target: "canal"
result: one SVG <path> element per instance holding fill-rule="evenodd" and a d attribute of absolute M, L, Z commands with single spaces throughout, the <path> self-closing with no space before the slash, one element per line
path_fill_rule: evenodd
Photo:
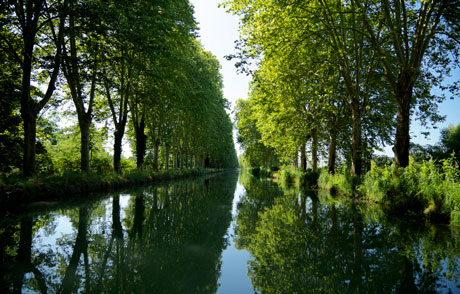
<path fill-rule="evenodd" d="M 269 180 L 256 178 L 244 173 L 230 172 L 225 174 L 189 179 L 96 196 L 90 202 L 40 203 L 2 211 L 0 222 L 0 293 L 218 293 L 222 294 L 267 293 L 456 293 L 460 292 L 460 227 L 445 225 L 432 225 L 421 221 L 391 217 L 381 206 L 299 189 L 295 187 L 281 187 Z"/>

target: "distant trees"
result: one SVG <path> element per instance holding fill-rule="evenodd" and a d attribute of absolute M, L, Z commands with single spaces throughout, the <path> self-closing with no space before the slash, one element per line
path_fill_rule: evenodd
<path fill-rule="evenodd" d="M 333 174 L 337 152 L 346 159 L 352 175 L 361 175 L 373 149 L 384 143 L 394 142 L 395 167 L 404 167 L 408 165 L 410 115 L 415 112 L 424 124 L 430 120 L 435 122 L 442 119 L 436 112 L 438 103 L 446 97 L 434 95 L 431 89 L 437 87 L 458 94 L 457 80 L 447 86 L 443 80 L 458 63 L 460 23 L 452 21 L 460 12 L 456 0 L 415 2 L 411 1 L 392 2 L 388 1 L 293 1 L 227 0 L 222 3 L 230 12 L 239 15 L 241 37 L 237 44 L 238 52 L 230 57 L 239 59 L 240 70 L 254 73 L 249 98 L 255 125 L 261 136 L 258 143 L 271 148 L 287 162 L 297 162 L 300 152 L 301 162 L 306 158 L 305 149 L 309 148 L 313 170 L 317 164 L 317 157 L 328 144 L 328 169 Z"/>
<path fill-rule="evenodd" d="M 57 120 L 70 113 L 64 106 L 68 97 L 72 99 L 78 120 L 80 143 L 79 152 L 80 168 L 83 172 L 91 170 L 92 133 L 91 126 L 105 124 L 113 127 L 113 168 L 118 172 L 122 171 L 122 143 L 124 135 L 128 131 L 136 157 L 138 170 L 145 168 L 144 158 L 146 154 L 153 154 L 152 168 L 186 167 L 209 166 L 221 167 L 238 165 L 232 139 L 232 125 L 226 111 L 228 104 L 222 94 L 222 78 L 219 73 L 220 67 L 216 58 L 204 50 L 196 39 L 196 25 L 193 15 L 193 9 L 188 1 L 180 0 L 158 2 L 140 1 L 133 3 L 114 1 L 43 0 L 39 1 L 9 1 L 1 6 L 0 55 L 2 59 L 1 79 L 2 87 L 2 108 L 11 119 L 20 105 L 21 120 L 2 121 L 2 131 L 9 129 L 8 138 L 2 136 L 2 145 L 9 146 L 18 140 L 10 132 L 17 132 L 7 123 L 12 123 L 24 132 L 21 153 L 16 147 L 2 157 L 23 155 L 22 165 L 18 165 L 14 160 L 2 161 L 2 171 L 8 171 L 6 164 L 22 168 L 24 177 L 37 173 L 35 155 L 37 120 L 47 105 L 56 109 Z"/>

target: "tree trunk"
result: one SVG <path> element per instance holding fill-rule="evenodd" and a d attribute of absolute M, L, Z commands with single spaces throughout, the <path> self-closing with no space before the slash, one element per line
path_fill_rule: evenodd
<path fill-rule="evenodd" d="M 312 138 L 312 168 L 313 172 L 317 172 L 318 160 L 318 133 L 316 129 L 313 129 L 311 134 Z"/>
<path fill-rule="evenodd" d="M 88 118 L 87 115 L 82 116 L 79 116 L 79 122 L 81 137 L 81 171 L 86 172 L 90 171 L 90 159 L 89 155 L 90 149 L 90 130 L 91 118 Z"/>
<path fill-rule="evenodd" d="M 169 168 L 170 151 L 170 146 L 167 144 L 166 143 L 165 151 L 166 155 L 165 153 L 165 169 L 168 170 Z"/>
<path fill-rule="evenodd" d="M 23 111 L 26 113 L 20 113 L 23 119 L 24 125 L 24 133 L 23 166 L 23 175 L 27 177 L 33 175 L 36 170 L 36 163 L 35 165 L 36 159 L 36 115 L 28 111 Z"/>
<path fill-rule="evenodd" d="M 34 102 L 30 96 L 32 64 L 33 52 L 35 42 L 36 28 L 39 15 L 36 15 L 34 20 L 29 20 L 24 29 L 23 34 L 24 47 L 23 48 L 22 74 L 21 97 L 21 114 L 24 124 L 24 131 L 23 170 L 23 175 L 27 177 L 35 174 L 36 168 L 35 162 L 36 154 L 35 142 L 36 138 L 36 117 L 38 113 L 34 108 Z M 29 8 L 26 12 L 27 16 L 22 15 L 28 18 L 33 16 L 33 11 Z M 37 1 L 36 5 L 41 7 L 44 1 Z"/>
<path fill-rule="evenodd" d="M 122 144 L 122 140 L 124 132 L 124 128 L 123 126 L 123 130 L 118 130 L 120 129 L 115 130 L 114 137 L 114 158 L 113 156 L 114 168 L 115 172 L 120 173 L 121 173 L 121 162 Z"/>
<path fill-rule="evenodd" d="M 188 151 L 186 148 L 185 152 L 184 163 L 184 167 L 187 168 L 189 167 L 188 156 Z"/>
<path fill-rule="evenodd" d="M 180 150 L 180 166 L 179 164 L 181 171 L 184 167 L 184 151 L 183 146 Z"/>
<path fill-rule="evenodd" d="M 411 78 L 407 75 L 403 75 L 403 77 L 399 79 L 395 95 L 398 103 L 397 122 L 395 142 L 393 149 L 394 152 L 395 168 L 400 167 L 407 167 L 409 164 L 409 149 L 410 137 L 409 133 L 410 129 L 410 106 L 412 95 L 413 83 L 411 82 Z"/>
<path fill-rule="evenodd" d="M 294 171 L 297 171 L 298 167 L 298 152 L 299 150 L 296 150 L 294 154 L 293 164 L 294 168 Z M 302 147 L 298 148 L 300 149 Z"/>
<path fill-rule="evenodd" d="M 362 166 L 361 149 L 360 151 L 361 143 L 361 117 L 359 109 L 359 105 L 352 106 L 352 156 L 351 175 L 357 175 L 357 176 L 361 175 L 362 170 Z"/>
<path fill-rule="evenodd" d="M 301 151 L 300 149 L 301 157 L 301 161 L 302 171 L 305 172 L 306 172 L 307 168 L 307 164 L 306 151 L 306 143 L 303 143 L 301 146 Z"/>
<path fill-rule="evenodd" d="M 155 140 L 154 149 L 154 159 L 153 168 L 156 172 L 158 170 L 159 160 L 159 147 L 160 143 L 159 140 Z"/>
<path fill-rule="evenodd" d="M 144 160 L 146 148 L 146 143 L 147 137 L 144 132 L 145 130 L 145 121 L 143 116 L 138 124 L 139 125 L 135 124 L 136 147 L 136 157 L 137 169 L 139 170 L 143 170 L 144 166 Z"/>
<path fill-rule="evenodd" d="M 335 169 L 336 153 L 337 133 L 334 131 L 330 131 L 329 134 L 329 141 L 328 160 L 328 171 L 330 174 L 334 174 L 335 173 Z"/>
<path fill-rule="evenodd" d="M 176 147 L 174 150 L 174 160 L 173 164 L 174 166 L 174 170 L 177 170 L 178 168 L 178 151 Z"/>

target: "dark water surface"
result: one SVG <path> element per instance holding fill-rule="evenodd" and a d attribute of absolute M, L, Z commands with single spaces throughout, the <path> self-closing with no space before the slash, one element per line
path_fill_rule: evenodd
<path fill-rule="evenodd" d="M 236 293 L 432 293 L 460 293 L 460 229 L 453 226 L 437 226 L 386 217 L 381 207 L 289 188 L 282 189 L 268 180 L 260 180 L 244 174 L 228 173 L 223 175 L 176 182 L 109 194 L 91 202 L 55 205 L 50 203 L 25 207 L 21 213 L 9 212 L 0 218 L 0 293 Z"/>

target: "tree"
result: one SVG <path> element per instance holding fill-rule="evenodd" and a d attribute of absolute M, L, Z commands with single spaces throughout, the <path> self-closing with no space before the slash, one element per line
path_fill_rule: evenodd
<path fill-rule="evenodd" d="M 459 55 L 458 48 L 458 34 L 460 33 L 458 19 L 454 19 L 460 12 L 458 0 L 432 1 L 424 1 L 420 3 L 411 1 L 398 1 L 391 3 L 387 0 L 366 2 L 359 0 L 355 0 L 357 11 L 362 17 L 364 25 L 364 33 L 368 39 L 384 71 L 384 77 L 398 106 L 396 134 L 393 149 L 395 156 L 395 168 L 409 166 L 409 148 L 410 137 L 409 132 L 411 111 L 416 101 L 423 97 L 414 97 L 414 88 L 428 86 L 422 82 L 445 88 L 441 83 L 444 76 L 448 75 L 452 67 L 451 58 L 449 54 L 453 53 L 453 59 L 457 60 Z M 429 96 L 428 105 L 433 104 L 440 100 L 440 97 Z M 450 88 L 455 91 L 455 87 Z"/>
<path fill-rule="evenodd" d="M 269 167 L 276 159 L 273 148 L 265 146 L 261 140 L 262 138 L 256 124 L 257 122 L 252 110 L 251 105 L 252 99 L 246 100 L 239 99 L 236 104 L 235 109 L 235 121 L 237 132 L 237 141 L 244 151 L 244 155 L 251 167 L 257 167 L 262 166 Z"/>
<path fill-rule="evenodd" d="M 456 125 L 458 126 L 450 125 L 448 127 L 441 130 L 441 137 L 440 142 L 442 147 L 443 147 L 446 157 L 450 155 L 454 154 L 455 157 L 457 161 L 460 161 L 460 124 Z"/>
<path fill-rule="evenodd" d="M 255 80 L 259 83 L 264 80 L 269 80 L 262 88 L 266 93 L 267 104 L 277 100 L 286 105 L 283 110 L 277 112 L 278 122 L 274 116 L 261 118 L 259 125 L 263 128 L 262 123 L 272 124 L 271 133 L 281 132 L 284 136 L 294 124 L 303 136 L 312 139 L 312 164 L 316 167 L 319 133 L 325 116 L 324 111 L 330 111 L 331 93 L 335 93 L 334 101 L 340 99 L 345 102 L 351 113 L 351 174 L 361 175 L 363 154 L 366 148 L 363 136 L 362 125 L 371 104 L 381 105 L 370 101 L 381 100 L 379 90 L 384 86 L 380 81 L 381 70 L 365 37 L 358 33 L 363 28 L 363 20 L 356 12 L 355 2 L 348 3 L 323 1 L 299 1 L 292 3 L 273 1 L 240 1 L 236 0 L 223 2 L 233 13 L 241 15 L 241 22 L 240 63 L 244 65 L 248 58 L 255 58 L 260 70 L 255 72 Z M 300 141 L 295 143 L 291 140 L 279 140 L 279 144 L 289 142 L 286 147 L 297 144 L 296 148 L 305 144 L 306 138 L 299 139 L 302 135 L 292 135 Z M 337 78 L 342 92 L 337 91 L 338 85 L 329 81 L 329 87 L 323 83 L 331 77 L 335 77 L 337 72 L 341 75 Z M 298 119 L 284 118 L 284 114 L 288 113 L 290 107 L 299 112 Z M 266 137 L 267 144 L 275 144 L 276 139 Z M 265 113 L 274 113 L 269 105 Z M 379 129 L 383 132 L 391 132 L 391 128 Z M 344 105 L 341 101 L 335 105 Z"/>
<path fill-rule="evenodd" d="M 24 123 L 24 138 L 22 171 L 24 176 L 30 176 L 34 174 L 36 169 L 35 158 L 36 153 L 35 149 L 37 116 L 53 95 L 58 77 L 62 58 L 62 45 L 64 38 L 64 26 L 67 13 L 68 1 L 54 1 L 39 0 L 35 1 L 11 1 L 1 6 L 2 26 L 0 36 L 1 48 L 7 52 L 10 58 L 14 60 L 21 67 L 21 95 L 20 99 L 21 111 L 21 116 Z M 44 94 L 31 84 L 34 79 L 46 84 L 46 90 Z"/>

